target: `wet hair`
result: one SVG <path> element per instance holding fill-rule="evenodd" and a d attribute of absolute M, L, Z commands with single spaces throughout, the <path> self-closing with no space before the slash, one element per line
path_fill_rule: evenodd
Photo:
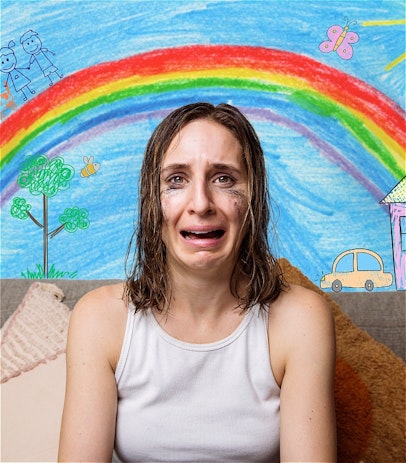
<path fill-rule="evenodd" d="M 240 143 L 244 163 L 247 171 L 248 189 L 248 206 L 242 231 L 244 231 L 230 283 L 230 291 L 238 300 L 240 309 L 247 310 L 257 303 L 264 309 L 277 298 L 285 285 L 280 267 L 271 252 L 268 240 L 268 229 L 270 218 L 270 206 L 264 156 L 257 134 L 248 120 L 237 108 L 228 104 L 192 103 L 179 108 L 170 113 L 155 129 L 147 145 L 141 170 L 139 188 L 139 208 L 138 223 L 131 240 L 126 257 L 127 279 L 125 292 L 128 300 L 133 303 L 136 311 L 152 308 L 162 311 L 169 307 L 171 296 L 171 287 L 166 260 L 166 247 L 162 240 L 162 231 L 163 217 L 160 198 L 160 177 L 163 158 L 175 136 L 188 124 L 197 120 L 208 120 L 219 124 L 228 129 Z"/>

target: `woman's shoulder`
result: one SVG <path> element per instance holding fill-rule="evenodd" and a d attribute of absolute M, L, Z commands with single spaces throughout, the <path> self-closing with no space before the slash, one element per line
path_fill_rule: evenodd
<path fill-rule="evenodd" d="M 312 290 L 306 288 L 295 284 L 289 284 L 289 286 L 281 291 L 280 295 L 271 308 L 282 315 L 289 317 L 296 317 L 301 316 L 316 317 L 326 315 L 331 315 L 331 309 L 325 298 L 321 295 Z"/>
<path fill-rule="evenodd" d="M 71 323 L 79 324 L 82 326 L 96 327 L 103 330 L 102 332 L 114 331 L 114 328 L 126 322 L 128 310 L 128 306 L 125 302 L 124 283 L 102 286 L 92 290 L 81 297 L 76 304 L 72 312 Z"/>
<path fill-rule="evenodd" d="M 275 373 L 277 379 L 280 385 L 288 364 L 293 360 L 298 364 L 306 364 L 308 358 L 316 358 L 319 351 L 328 351 L 333 353 L 335 341 L 333 316 L 330 306 L 322 296 L 313 291 L 297 285 L 290 285 L 288 289 L 284 290 L 275 302 L 269 308 L 269 337 L 271 356 Z"/>
<path fill-rule="evenodd" d="M 297 332 L 306 333 L 310 336 L 315 335 L 315 331 L 330 331 L 334 324 L 333 315 L 331 308 L 326 299 L 321 295 L 312 290 L 303 287 L 298 285 L 290 285 L 288 289 L 281 294 L 277 301 L 275 309 L 278 318 L 280 322 L 285 328 L 286 334 L 295 337 Z"/>
<path fill-rule="evenodd" d="M 113 285 L 103 286 L 89 292 L 80 298 L 73 309 L 70 321 L 68 343 L 78 343 L 83 346 L 92 345 L 105 351 L 114 364 L 121 349 L 128 313 L 128 305 L 125 301 L 124 288 L 124 283 L 119 283 Z"/>
<path fill-rule="evenodd" d="M 125 307 L 124 283 L 116 283 L 118 284 L 107 285 L 96 288 L 83 295 L 77 302 L 72 313 L 82 317 L 96 317 L 106 315 L 109 313 L 120 311 Z"/>

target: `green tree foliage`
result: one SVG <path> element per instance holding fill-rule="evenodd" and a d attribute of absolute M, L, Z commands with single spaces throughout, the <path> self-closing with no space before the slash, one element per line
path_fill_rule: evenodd
<path fill-rule="evenodd" d="M 29 215 L 29 210 L 33 207 L 29 204 L 28 204 L 25 198 L 15 197 L 12 202 L 11 209 L 11 215 L 15 218 L 22 220 L 28 219 Z"/>
<path fill-rule="evenodd" d="M 70 181 L 74 176 L 75 172 L 73 167 L 65 163 L 63 157 L 57 157 L 50 160 L 43 155 L 30 158 L 25 164 L 17 180 L 18 185 L 22 188 L 28 188 L 32 195 L 38 195 L 43 194 L 49 198 L 54 196 L 60 191 L 70 188 Z"/>

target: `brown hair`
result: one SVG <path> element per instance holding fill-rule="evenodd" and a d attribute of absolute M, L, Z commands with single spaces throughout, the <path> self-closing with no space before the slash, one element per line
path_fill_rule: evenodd
<path fill-rule="evenodd" d="M 270 212 L 264 156 L 259 140 L 251 124 L 237 108 L 227 104 L 213 105 L 209 103 L 194 103 L 179 108 L 170 113 L 155 129 L 147 145 L 141 170 L 139 189 L 139 219 L 128 249 L 126 260 L 128 265 L 130 255 L 134 256 L 126 284 L 126 295 L 134 305 L 136 311 L 143 310 L 153 307 L 161 311 L 169 306 L 171 290 L 166 263 L 166 249 L 161 237 L 162 215 L 160 200 L 160 177 L 162 160 L 171 142 L 181 129 L 191 122 L 200 119 L 213 121 L 229 129 L 241 145 L 243 158 L 247 170 L 248 184 L 248 207 L 245 219 L 245 235 L 242 240 L 230 284 L 231 292 L 240 300 L 240 307 L 245 310 L 258 303 L 264 308 L 277 298 L 284 284 L 281 270 L 269 247 L 268 240 L 268 226 L 270 218 Z M 243 292 L 240 285 L 244 280 Z M 136 245 L 135 252 L 130 251 Z"/>

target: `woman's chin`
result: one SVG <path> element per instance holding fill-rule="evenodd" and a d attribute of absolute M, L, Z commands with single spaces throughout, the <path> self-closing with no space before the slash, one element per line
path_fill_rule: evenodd
<path fill-rule="evenodd" d="M 232 269 L 233 267 L 232 259 L 228 256 L 221 255 L 208 251 L 200 251 L 192 255 L 179 261 L 182 267 L 185 271 L 194 272 L 205 272 L 206 276 L 211 273 L 215 274 L 219 276 L 224 276 L 229 268 Z"/>

